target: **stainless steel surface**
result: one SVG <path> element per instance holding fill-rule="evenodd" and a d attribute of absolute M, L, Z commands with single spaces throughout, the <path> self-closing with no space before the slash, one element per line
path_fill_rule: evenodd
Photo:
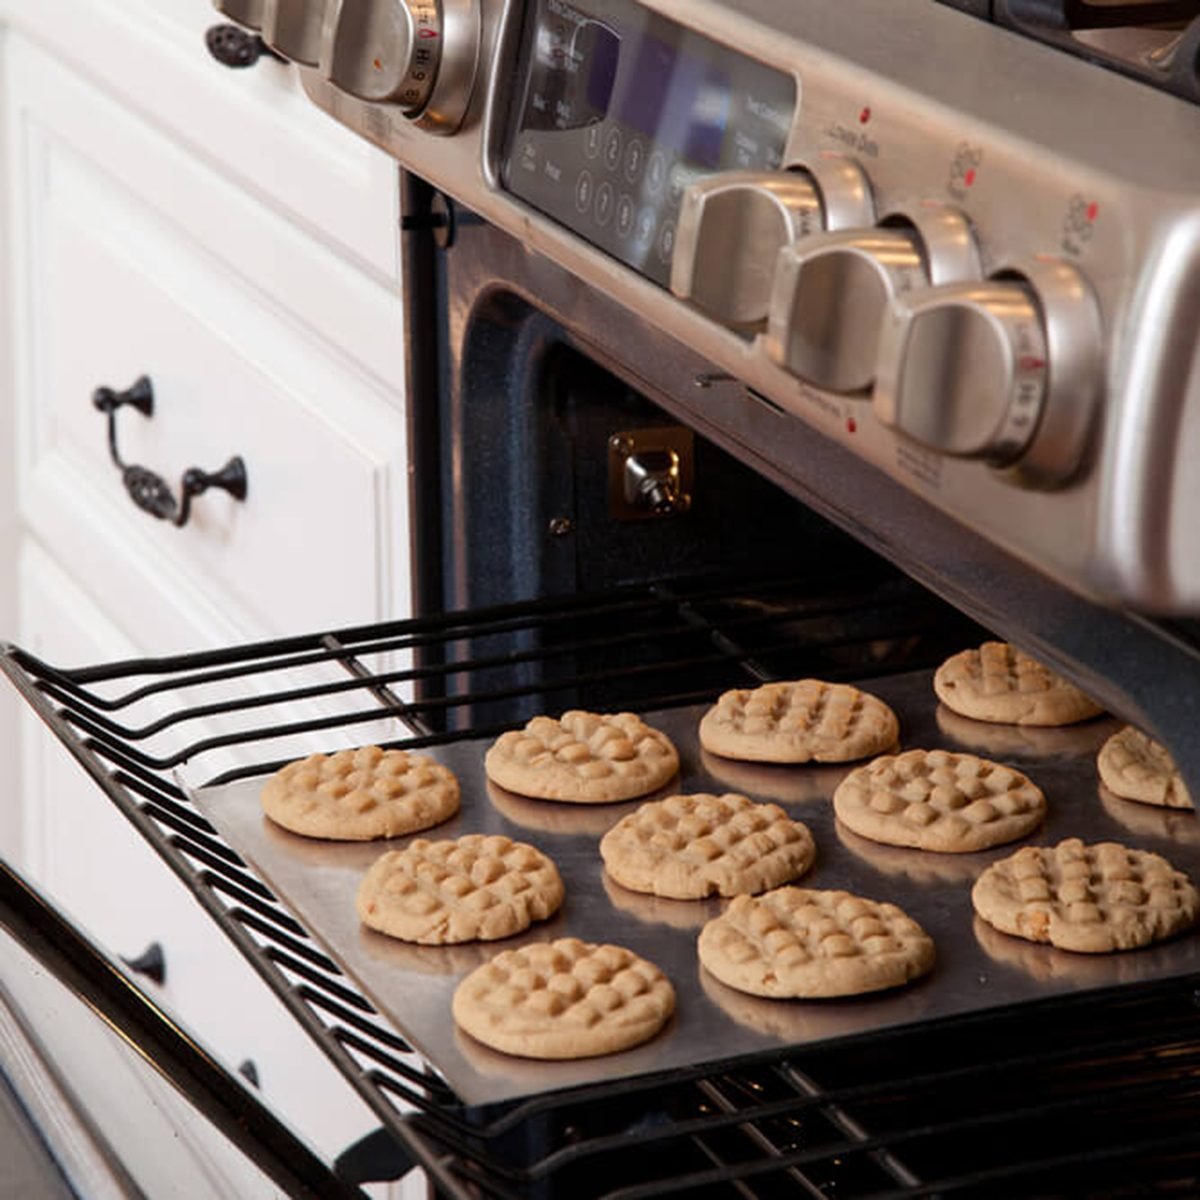
<path fill-rule="evenodd" d="M 777 258 L 782 248 L 825 227 L 821 194 L 809 174 L 801 172 L 727 172 L 692 185 L 683 193 L 671 264 L 670 288 L 675 295 L 690 302 L 726 325 L 751 325 L 763 321 L 767 315 Z"/>
<path fill-rule="evenodd" d="M 1193 360 L 1193 334 L 1200 322 L 1200 159 L 1188 150 L 1200 142 L 1200 109 L 928 0 L 813 0 L 803 5 L 781 5 L 772 0 L 646 0 L 645 6 L 795 76 L 802 98 L 784 163 L 814 167 L 831 154 L 859 165 L 880 214 L 915 213 L 928 204 L 957 209 L 970 224 L 984 275 L 1043 255 L 1071 262 L 1094 287 L 1104 338 L 1092 365 L 1101 374 L 1100 415 L 1069 487 L 1037 470 L 997 472 L 981 461 L 915 454 L 909 442 L 862 407 L 804 382 L 771 361 L 762 338 L 751 341 L 704 316 L 502 190 L 498 180 L 522 2 L 480 0 L 481 81 L 456 138 L 428 139 L 391 106 L 361 104 L 304 71 L 305 86 L 318 104 L 494 223 L 769 399 L 792 421 L 809 425 L 955 519 L 1087 596 L 1153 610 L 1200 612 L 1200 547 L 1191 535 L 1193 511 L 1200 500 L 1200 457 L 1185 450 L 1200 424 L 1200 368 Z M 867 505 L 846 518 L 859 525 L 872 519 Z M 730 435 L 759 450 L 737 426 Z"/>
<path fill-rule="evenodd" d="M 815 385 L 841 394 L 869 389 L 875 378 L 880 329 L 893 298 L 930 283 L 916 234 L 894 227 L 823 235 L 782 249 L 777 263 L 768 324 L 766 350 L 775 362 Z"/>
<path fill-rule="evenodd" d="M 983 458 L 994 464 L 1007 464 L 1020 456 L 1034 435 L 1047 391 L 1048 351 L 1039 306 L 1023 285 L 1015 282 L 952 284 L 895 298 L 882 325 L 873 409 L 882 422 L 941 454 Z"/>
<path fill-rule="evenodd" d="M 213 0 L 214 8 L 231 19 L 249 28 L 257 30 L 261 27 L 265 0 Z"/>
<path fill-rule="evenodd" d="M 367 102 L 396 104 L 408 114 L 422 109 L 431 94 L 441 55 L 442 33 L 440 15 L 436 0 L 333 0 L 325 22 L 318 70 L 336 87 Z"/>
<path fill-rule="evenodd" d="M 627 891 L 605 879 L 596 847 L 601 834 L 638 802 L 584 808 L 521 798 L 488 785 L 481 766 L 486 743 L 465 741 L 433 752 L 458 774 L 464 791 L 460 816 L 423 836 L 448 837 L 475 831 L 500 832 L 536 845 L 557 861 L 568 890 L 562 913 L 521 936 L 488 945 L 416 948 L 360 927 L 352 903 L 360 878 L 389 844 L 342 845 L 310 841 L 276 828 L 261 814 L 256 780 L 195 792 L 196 802 L 240 855 L 248 860 L 384 1012 L 468 1102 L 482 1102 L 844 1036 L 1053 995 L 1191 972 L 1200 965 L 1200 938 L 1192 934 L 1146 950 L 1108 956 L 1075 955 L 1001 935 L 974 920 L 968 895 L 973 880 L 987 864 L 1015 850 L 1015 845 L 971 855 L 940 855 L 877 845 L 836 826 L 829 797 L 849 767 L 772 767 L 721 760 L 700 751 L 695 734 L 701 708 L 656 713 L 649 719 L 677 742 L 683 763 L 681 780 L 667 791 L 739 791 L 761 801 L 779 803 L 814 833 L 819 855 L 803 886 L 847 889 L 900 904 L 934 936 L 939 958 L 930 977 L 895 992 L 848 1000 L 775 1002 L 740 994 L 705 975 L 694 955 L 699 929 L 724 903 L 667 901 Z M 617 1055 L 572 1063 L 539 1063 L 499 1055 L 456 1032 L 448 1014 L 452 992 L 463 975 L 502 949 L 560 935 L 622 943 L 660 965 L 678 989 L 678 1013 L 664 1032 L 641 1048 Z M 988 726 L 957 717 L 936 705 L 928 673 L 918 673 L 864 685 L 895 706 L 905 747 L 940 746 L 982 754 L 1022 769 L 1047 793 L 1047 824 L 1026 842 L 1050 843 L 1074 834 L 1090 841 L 1111 839 L 1166 854 L 1175 864 L 1200 879 L 1200 834 L 1193 814 L 1159 810 L 1101 795 L 1093 756 L 1117 724 L 1106 718 L 1063 730 Z"/>
<path fill-rule="evenodd" d="M 308 66 L 316 66 L 319 62 L 325 18 L 333 0 L 264 0 L 263 5 L 261 30 L 264 41 L 275 51 L 291 61 Z"/>

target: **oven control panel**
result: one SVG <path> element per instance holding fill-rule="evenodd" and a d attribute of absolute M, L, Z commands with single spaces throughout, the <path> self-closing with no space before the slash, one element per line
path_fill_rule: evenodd
<path fill-rule="evenodd" d="M 1193 532 L 1200 491 L 1200 288 L 1200 107 L 929 0 L 439 0 L 217 0 L 232 11 L 259 10 L 262 30 L 304 64 L 321 12 L 317 65 L 301 68 L 312 100 L 575 281 L 565 325 L 587 293 L 610 305 L 611 320 L 577 331 L 616 363 L 633 353 L 634 331 L 652 331 L 662 345 L 628 364 L 630 373 L 819 501 L 825 481 L 789 459 L 785 447 L 816 432 L 969 528 L 1088 595 L 1150 611 L 1200 615 L 1200 549 Z M 429 98 L 406 101 L 406 72 L 436 67 Z M 680 349 L 700 360 L 700 388 L 667 367 Z M 845 509 L 856 527 L 873 524 L 869 485 L 861 507 Z"/>
<path fill-rule="evenodd" d="M 628 0 L 606 0 L 599 15 L 561 0 L 538 0 L 527 19 L 520 96 L 502 169 L 504 186 L 520 198 L 659 284 L 668 283 L 684 192 L 701 179 L 731 171 L 778 171 L 798 100 L 794 78 L 741 55 Z"/>

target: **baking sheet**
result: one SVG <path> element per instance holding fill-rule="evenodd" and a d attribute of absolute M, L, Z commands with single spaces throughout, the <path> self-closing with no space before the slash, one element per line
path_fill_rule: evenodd
<path fill-rule="evenodd" d="M 831 792 L 853 765 L 786 767 L 745 764 L 713 757 L 699 747 L 696 732 L 703 706 L 646 715 L 675 741 L 683 764 L 680 778 L 657 796 L 683 791 L 735 791 L 778 804 L 811 828 L 818 855 L 802 886 L 842 889 L 899 904 L 934 937 L 938 958 L 932 974 L 900 990 L 842 1001 L 774 1001 L 741 994 L 707 975 L 696 960 L 695 943 L 700 930 L 728 901 L 670 901 L 630 892 L 606 878 L 596 845 L 604 832 L 643 800 L 600 806 L 575 806 L 528 799 L 500 790 L 485 779 L 482 763 L 489 741 L 466 741 L 428 751 L 457 772 L 464 797 L 460 814 L 420 837 L 447 838 L 470 832 L 499 833 L 531 843 L 555 859 L 567 887 L 564 907 L 554 918 L 504 941 L 451 947 L 410 946 L 360 926 L 353 901 L 361 877 L 378 855 L 411 839 L 349 844 L 314 841 L 284 831 L 261 815 L 258 779 L 193 791 L 193 799 L 235 850 L 248 861 L 378 1007 L 467 1103 L 478 1104 L 892 1027 L 1073 991 L 1175 975 L 1200 969 L 1200 938 L 1193 934 L 1147 949 L 1108 956 L 1075 955 L 1000 934 L 974 918 L 968 892 L 984 867 L 1023 844 L 1055 842 L 1066 836 L 1119 841 L 1163 854 L 1200 881 L 1200 833 L 1195 815 L 1117 800 L 1098 786 L 1094 754 L 1119 723 L 1107 717 L 1064 729 L 1029 729 L 983 724 L 958 717 L 937 703 L 927 672 L 862 683 L 898 712 L 903 748 L 940 747 L 979 754 L 1020 768 L 1046 792 L 1049 812 L 1043 828 L 1022 842 L 967 856 L 940 854 L 876 845 L 836 824 Z M 677 988 L 677 1011 L 668 1027 L 650 1043 L 619 1054 L 573 1062 L 539 1062 L 504 1056 L 457 1031 L 449 1014 L 453 990 L 468 972 L 503 949 L 562 936 L 621 943 L 660 966 Z"/>

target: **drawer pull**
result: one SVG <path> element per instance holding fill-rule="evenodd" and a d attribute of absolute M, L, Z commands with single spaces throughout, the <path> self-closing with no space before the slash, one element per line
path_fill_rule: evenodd
<path fill-rule="evenodd" d="M 183 473 L 178 501 L 162 476 L 145 467 L 123 462 L 117 446 L 116 415 L 121 406 L 130 405 L 149 418 L 154 410 L 153 388 L 149 378 L 143 375 L 121 393 L 107 387 L 98 387 L 93 394 L 93 405 L 108 416 L 108 439 L 111 458 L 121 472 L 124 485 L 134 503 L 142 510 L 159 519 L 168 520 L 178 528 L 189 521 L 192 499 L 211 488 L 220 488 L 241 502 L 247 493 L 247 479 L 244 461 L 236 454 L 217 472 L 206 472 L 193 466 Z"/>
<path fill-rule="evenodd" d="M 205 44 L 211 56 L 224 66 L 232 68 L 244 68 L 254 65 L 260 57 L 268 57 L 283 62 L 288 61 L 269 47 L 259 35 L 243 29 L 233 24 L 227 23 L 210 27 L 205 34 Z"/>
<path fill-rule="evenodd" d="M 161 943 L 155 941 L 150 943 L 138 957 L 130 959 L 122 957 L 121 961 L 131 971 L 146 977 L 155 983 L 161 985 L 165 982 L 166 970 L 165 956 Z"/>

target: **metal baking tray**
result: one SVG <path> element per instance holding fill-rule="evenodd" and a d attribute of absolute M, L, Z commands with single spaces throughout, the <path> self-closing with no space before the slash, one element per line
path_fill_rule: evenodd
<path fill-rule="evenodd" d="M 460 778 L 464 802 L 457 817 L 418 837 L 447 838 L 470 832 L 502 833 L 537 846 L 555 860 L 566 885 L 566 901 L 556 917 L 504 941 L 447 947 L 410 946 L 360 926 L 353 901 L 362 875 L 379 855 L 409 840 L 350 844 L 315 841 L 286 832 L 262 816 L 256 779 L 191 792 L 196 804 L 416 1049 L 468 1104 L 484 1103 L 875 1031 L 1059 994 L 1182 974 L 1200 969 L 1200 939 L 1191 934 L 1147 949 L 1106 956 L 1075 955 L 1000 934 L 974 918 L 969 895 L 972 882 L 988 864 L 1028 843 L 1052 843 L 1072 835 L 1088 841 L 1113 840 L 1164 854 L 1178 867 L 1200 880 L 1200 827 L 1192 813 L 1163 810 L 1110 797 L 1097 782 L 1095 752 L 1119 724 L 1107 717 L 1064 729 L 1025 729 L 966 721 L 937 704 L 927 671 L 861 684 L 893 706 L 901 722 L 901 747 L 940 747 L 979 754 L 1026 772 L 1048 796 L 1048 819 L 1027 839 L 983 853 L 951 855 L 881 846 L 854 835 L 834 820 L 830 796 L 851 766 L 760 766 L 721 759 L 703 752 L 696 737 L 703 706 L 647 714 L 645 719 L 671 736 L 682 755 L 681 776 L 662 792 L 735 791 L 780 805 L 811 829 L 819 853 L 802 886 L 841 889 L 897 903 L 924 927 L 937 943 L 937 962 L 929 976 L 896 991 L 845 1000 L 775 1001 L 742 994 L 713 979 L 698 964 L 695 947 L 700 929 L 727 901 L 670 901 L 633 893 L 606 879 L 597 848 L 604 831 L 643 801 L 597 806 L 576 806 L 523 798 L 491 786 L 481 766 L 489 741 L 463 741 L 429 751 Z M 613 1055 L 570 1062 L 537 1062 L 493 1052 L 457 1030 L 449 1013 L 453 991 L 465 974 L 503 949 L 562 936 L 622 944 L 660 966 L 677 988 L 677 1012 L 665 1031 L 643 1046 Z"/>

